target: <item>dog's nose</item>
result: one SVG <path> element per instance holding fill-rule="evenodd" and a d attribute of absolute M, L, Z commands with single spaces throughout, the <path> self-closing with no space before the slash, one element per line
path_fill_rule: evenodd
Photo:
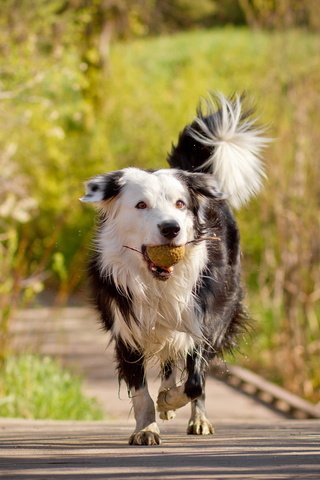
<path fill-rule="evenodd" d="M 158 225 L 161 235 L 168 239 L 172 239 L 176 237 L 179 234 L 180 228 L 179 224 L 175 221 L 168 221 L 166 222 L 162 222 L 162 223 Z"/>

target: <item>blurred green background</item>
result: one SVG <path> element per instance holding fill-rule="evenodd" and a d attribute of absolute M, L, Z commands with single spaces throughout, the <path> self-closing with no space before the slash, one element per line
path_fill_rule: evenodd
<path fill-rule="evenodd" d="M 255 333 L 244 342 L 235 360 L 312 401 L 319 401 L 320 313 L 320 217 L 319 213 L 320 193 L 320 67 L 320 6 L 318 0 L 225 0 L 99 0 L 2 0 L 0 14 L 0 305 L 1 356 L 5 356 L 7 331 L 15 308 L 42 303 L 84 302 L 84 270 L 94 222 L 93 211 L 80 204 L 84 180 L 95 174 L 131 165 L 146 168 L 166 167 L 166 156 L 181 129 L 193 119 L 199 98 L 212 89 L 228 94 L 245 90 L 255 101 L 260 122 L 267 125 L 273 141 L 265 155 L 268 178 L 263 193 L 237 214 L 242 234 L 243 262 L 248 304 L 256 323 Z"/>

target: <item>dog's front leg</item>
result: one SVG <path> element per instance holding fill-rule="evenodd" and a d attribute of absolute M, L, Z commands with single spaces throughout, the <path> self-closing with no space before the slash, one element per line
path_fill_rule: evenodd
<path fill-rule="evenodd" d="M 214 433 L 214 429 L 211 423 L 208 419 L 206 415 L 205 402 L 205 396 L 204 391 L 201 396 L 191 402 L 191 416 L 188 424 L 187 433 L 194 435 L 209 435 Z"/>
<path fill-rule="evenodd" d="M 129 439 L 129 443 L 132 445 L 160 445 L 160 433 L 159 428 L 156 422 L 154 402 L 153 402 L 148 391 L 147 385 L 146 383 L 137 390 L 134 386 L 131 391 L 134 413 L 136 421 L 136 427 L 134 432 Z"/>
<path fill-rule="evenodd" d="M 161 390 L 158 395 L 157 406 L 160 413 L 160 418 L 164 418 L 166 412 L 180 408 L 184 406 L 191 401 L 192 409 L 191 417 L 189 421 L 187 433 L 191 434 L 204 435 L 213 433 L 213 427 L 206 417 L 205 408 L 205 393 L 204 395 L 205 384 L 206 362 L 204 358 L 200 347 L 191 351 L 187 356 L 186 362 L 187 380 L 183 385 L 177 386 L 171 386 L 168 381 L 168 388 Z"/>
<path fill-rule="evenodd" d="M 116 345 L 116 352 L 118 364 L 119 380 L 125 380 L 132 399 L 134 414 L 136 422 L 136 427 L 129 439 L 129 444 L 134 445 L 160 445 L 160 432 L 156 420 L 154 404 L 149 393 L 145 376 L 144 361 L 143 354 L 137 350 L 133 349 L 121 342 Z"/>
<path fill-rule="evenodd" d="M 187 378 L 186 382 L 178 386 L 172 386 L 159 392 L 157 403 L 157 408 L 160 413 L 170 410 L 175 410 L 185 406 L 189 402 L 201 396 L 202 392 L 203 384 L 202 357 L 198 350 L 195 349 L 187 354 L 186 363 Z"/>
<path fill-rule="evenodd" d="M 164 394 L 169 390 L 176 386 L 176 370 L 177 370 L 176 366 L 173 366 L 171 362 L 167 361 L 162 367 L 162 379 L 160 388 L 159 392 L 159 396 Z M 160 413 L 160 419 L 165 420 L 170 420 L 176 417 L 175 410 L 171 409 L 162 409 L 162 410 L 158 408 Z M 158 396 L 158 402 L 159 398 Z"/>

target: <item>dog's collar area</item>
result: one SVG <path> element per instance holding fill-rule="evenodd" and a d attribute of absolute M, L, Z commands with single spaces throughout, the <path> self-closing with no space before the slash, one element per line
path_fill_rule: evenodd
<path fill-rule="evenodd" d="M 147 253 L 147 249 L 146 245 L 142 245 L 141 251 L 144 259 L 147 264 L 148 268 L 154 277 L 159 280 L 165 281 L 169 279 L 172 275 L 174 271 L 174 267 L 173 266 L 165 267 L 156 265 L 155 263 L 151 261 Z"/>

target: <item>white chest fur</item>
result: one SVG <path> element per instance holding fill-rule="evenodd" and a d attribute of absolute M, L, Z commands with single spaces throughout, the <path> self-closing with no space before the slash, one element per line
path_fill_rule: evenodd
<path fill-rule="evenodd" d="M 122 268 L 121 284 L 122 291 L 130 291 L 132 300 L 132 307 L 135 319 L 131 317 L 129 323 L 122 315 L 114 302 L 114 316 L 113 335 L 122 339 L 126 343 L 131 346 L 142 350 L 146 358 L 156 357 L 162 361 L 170 358 L 174 359 L 186 354 L 202 336 L 201 326 L 196 311 L 196 305 L 194 287 L 207 260 L 207 253 L 205 243 L 192 247 L 184 261 L 175 266 L 175 270 L 172 278 L 165 282 L 154 279 L 147 270 L 143 268 L 135 271 L 128 270 L 124 277 Z M 126 283 L 122 284 L 125 277 Z"/>

